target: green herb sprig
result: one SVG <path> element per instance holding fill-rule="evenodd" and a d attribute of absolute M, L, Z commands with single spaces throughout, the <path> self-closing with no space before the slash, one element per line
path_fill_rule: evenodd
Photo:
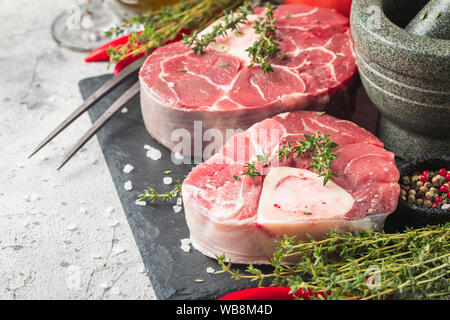
<path fill-rule="evenodd" d="M 136 56 L 143 53 L 148 54 L 152 49 L 163 45 L 168 41 L 173 39 L 184 29 L 197 30 L 201 30 L 214 21 L 221 17 L 217 12 L 231 11 L 242 5 L 243 0 L 183 0 L 172 6 L 166 6 L 159 10 L 151 12 L 128 19 L 118 26 L 113 28 L 106 32 L 106 36 L 120 35 L 133 29 L 143 29 L 142 32 L 132 32 L 127 43 L 114 48 L 110 47 L 107 52 L 111 62 L 118 62 L 129 57 Z"/>
<path fill-rule="evenodd" d="M 182 182 L 178 179 L 177 182 L 173 188 L 173 189 L 167 192 L 161 193 L 157 192 L 154 188 L 150 187 L 149 187 L 143 191 L 143 193 L 139 195 L 139 200 L 141 201 L 145 201 L 149 200 L 151 203 L 155 203 L 158 199 L 162 200 L 163 203 L 166 203 L 172 200 L 175 196 L 180 195 L 181 197 L 181 190 Z"/>
<path fill-rule="evenodd" d="M 244 165 L 246 171 L 242 174 L 248 176 L 255 181 L 256 176 L 261 176 L 261 173 L 257 170 L 256 165 L 257 161 L 264 166 L 271 166 L 271 158 L 277 155 L 279 159 L 288 158 L 292 153 L 296 157 L 302 157 L 308 153 L 312 153 L 312 164 L 307 168 L 311 169 L 321 177 L 323 177 L 323 186 L 330 180 L 335 180 L 337 174 L 331 170 L 332 162 L 337 159 L 337 155 L 332 150 L 338 146 L 338 144 L 330 140 L 330 134 L 323 134 L 319 131 L 315 131 L 313 135 L 304 134 L 306 141 L 298 141 L 298 145 L 291 145 L 288 141 L 286 144 L 282 144 L 275 155 L 268 156 L 267 154 L 257 155 L 255 160 Z"/>
<path fill-rule="evenodd" d="M 188 47 L 192 48 L 193 51 L 199 55 L 203 53 L 204 49 L 211 43 L 216 42 L 216 38 L 220 36 L 223 37 L 227 36 L 229 32 L 234 32 L 241 33 L 240 25 L 248 22 L 247 16 L 254 13 L 253 8 L 248 2 L 237 8 L 235 12 L 231 11 L 224 13 L 223 21 L 213 26 L 212 31 L 208 33 L 203 34 L 199 36 L 197 31 L 193 32 L 191 36 L 184 34 L 183 37 L 183 43 Z"/>
<path fill-rule="evenodd" d="M 267 285 L 268 280 L 273 285 L 289 285 L 293 294 L 300 289 L 318 294 L 316 299 L 377 299 L 386 298 L 392 295 L 396 298 L 437 299 L 450 299 L 450 293 L 450 223 L 445 224 L 418 229 L 406 229 L 404 233 L 388 234 L 382 232 L 364 231 L 358 233 L 338 234 L 332 231 L 325 239 L 317 241 L 313 239 L 309 242 L 295 241 L 295 237 L 286 237 L 277 243 L 277 247 L 270 264 L 273 268 L 273 272 L 264 273 L 250 264 L 244 272 L 232 268 L 232 264 L 226 261 L 225 254 L 216 257 L 222 270 L 217 273 L 227 272 L 236 280 L 243 279 L 258 281 L 260 286 Z M 292 265 L 284 263 L 294 258 L 296 263 Z"/>
<path fill-rule="evenodd" d="M 267 3 L 266 5 L 263 19 L 255 21 L 253 26 L 255 33 L 259 36 L 258 40 L 253 43 L 253 45 L 246 50 L 251 58 L 253 63 L 261 64 L 262 73 L 273 72 L 272 63 L 272 59 L 279 50 L 279 43 L 276 38 L 276 29 L 275 24 L 276 20 L 273 16 L 273 12 L 277 7 Z"/>

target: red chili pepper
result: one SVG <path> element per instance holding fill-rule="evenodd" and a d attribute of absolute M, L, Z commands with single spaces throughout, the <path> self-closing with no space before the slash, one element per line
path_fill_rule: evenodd
<path fill-rule="evenodd" d="M 140 54 L 135 56 L 131 56 L 127 58 L 122 60 L 118 63 L 116 65 L 114 69 L 114 75 L 116 75 L 127 66 L 133 62 L 144 56 L 144 52 Z"/>
<path fill-rule="evenodd" d="M 116 47 L 120 45 L 123 45 L 127 43 L 130 35 L 126 35 L 111 41 L 95 49 L 88 54 L 85 58 L 85 62 L 109 61 L 109 57 L 107 53 L 107 49 L 110 47 Z"/>

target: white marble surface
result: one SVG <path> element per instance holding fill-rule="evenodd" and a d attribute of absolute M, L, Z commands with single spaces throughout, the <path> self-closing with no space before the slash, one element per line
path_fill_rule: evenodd
<path fill-rule="evenodd" d="M 74 1 L 28 0 L 1 0 L 0 5 L 0 29 L 3 35 L 0 44 L 0 292 L 0 299 L 154 299 L 155 297 L 133 237 L 96 138 L 92 139 L 59 173 L 55 169 L 64 153 L 91 124 L 87 115 L 83 116 L 32 159 L 26 158 L 41 139 L 82 102 L 77 83 L 82 78 L 106 73 L 106 64 L 88 64 L 83 61 L 84 54 L 61 48 L 51 39 L 50 26 L 55 16 L 68 7 Z"/>

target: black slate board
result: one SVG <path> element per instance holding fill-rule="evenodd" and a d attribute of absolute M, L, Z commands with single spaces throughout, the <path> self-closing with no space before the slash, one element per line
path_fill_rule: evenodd
<path fill-rule="evenodd" d="M 192 249 L 188 254 L 180 249 L 181 239 L 189 238 L 189 233 L 185 220 L 183 211 L 175 213 L 172 207 L 174 203 L 137 206 L 135 201 L 144 189 L 151 186 L 158 190 L 170 190 L 172 186 L 163 185 L 163 177 L 168 176 L 173 177 L 174 182 L 188 174 L 194 165 L 174 165 L 170 159 L 170 152 L 152 139 L 146 131 L 141 115 L 139 99 L 137 96 L 126 105 L 128 112 L 118 114 L 101 129 L 97 136 L 120 199 L 156 295 L 158 299 L 215 299 L 233 291 L 257 285 L 243 280 L 239 281 L 233 280 L 226 274 L 210 274 L 205 271 L 209 267 L 220 270 L 216 260 L 211 259 Z M 93 122 L 138 78 L 132 77 L 98 102 L 88 113 Z M 84 100 L 112 76 L 103 74 L 102 76 L 84 79 L 78 83 Z M 146 144 L 159 149 L 162 153 L 162 160 L 155 161 L 146 157 Z M 126 163 L 134 166 L 134 170 L 127 174 L 122 171 Z M 124 183 L 128 180 L 132 181 L 133 189 L 129 191 L 124 190 Z M 204 279 L 202 283 L 195 282 L 196 279 Z M 167 170 L 171 170 L 172 174 L 163 174 Z"/>
<path fill-rule="evenodd" d="M 210 274 L 205 271 L 209 267 L 220 270 L 216 261 L 205 256 L 193 249 L 188 254 L 180 249 L 181 240 L 190 236 L 185 220 L 183 211 L 175 213 L 171 204 L 158 204 L 141 207 L 134 204 L 138 196 L 146 187 L 152 186 L 158 190 L 167 190 L 171 188 L 163 184 L 164 171 L 171 169 L 174 182 L 189 173 L 193 165 L 174 165 L 170 159 L 170 152 L 151 138 L 145 128 L 141 115 L 139 99 L 137 96 L 127 104 L 128 112 L 116 115 L 97 135 L 118 194 L 155 292 L 158 299 L 216 299 L 233 291 L 256 286 L 257 283 L 244 280 L 237 281 L 230 278 L 228 274 Z M 355 113 L 352 120 L 373 133 L 376 129 L 377 110 L 370 102 L 361 87 L 357 95 Z M 134 75 L 98 102 L 88 113 L 93 122 L 138 78 Z M 112 76 L 107 74 L 101 76 L 84 79 L 78 83 L 84 100 Z M 162 151 L 162 159 L 156 162 L 146 157 L 145 143 Z M 125 164 L 134 165 L 134 170 L 128 174 L 122 172 Z M 128 180 L 132 180 L 133 188 L 130 192 L 124 189 L 124 183 Z M 202 283 L 195 282 L 196 279 L 204 279 Z"/>

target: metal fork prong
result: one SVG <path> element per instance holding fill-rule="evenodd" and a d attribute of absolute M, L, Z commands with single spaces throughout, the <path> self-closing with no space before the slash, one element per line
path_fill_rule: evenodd
<path fill-rule="evenodd" d="M 131 74 L 141 67 L 145 59 L 145 56 L 135 61 L 122 70 L 118 75 L 110 79 L 91 95 L 73 112 L 40 143 L 29 156 L 28 158 L 30 158 L 48 143 L 62 131 L 82 114 L 97 102 L 101 98 L 120 83 Z"/>
<path fill-rule="evenodd" d="M 139 84 L 139 80 L 126 91 L 96 120 L 92 126 L 80 139 L 68 152 L 57 169 L 58 170 L 64 166 L 64 165 L 89 139 L 113 116 L 130 100 L 138 94 L 140 89 Z"/>

